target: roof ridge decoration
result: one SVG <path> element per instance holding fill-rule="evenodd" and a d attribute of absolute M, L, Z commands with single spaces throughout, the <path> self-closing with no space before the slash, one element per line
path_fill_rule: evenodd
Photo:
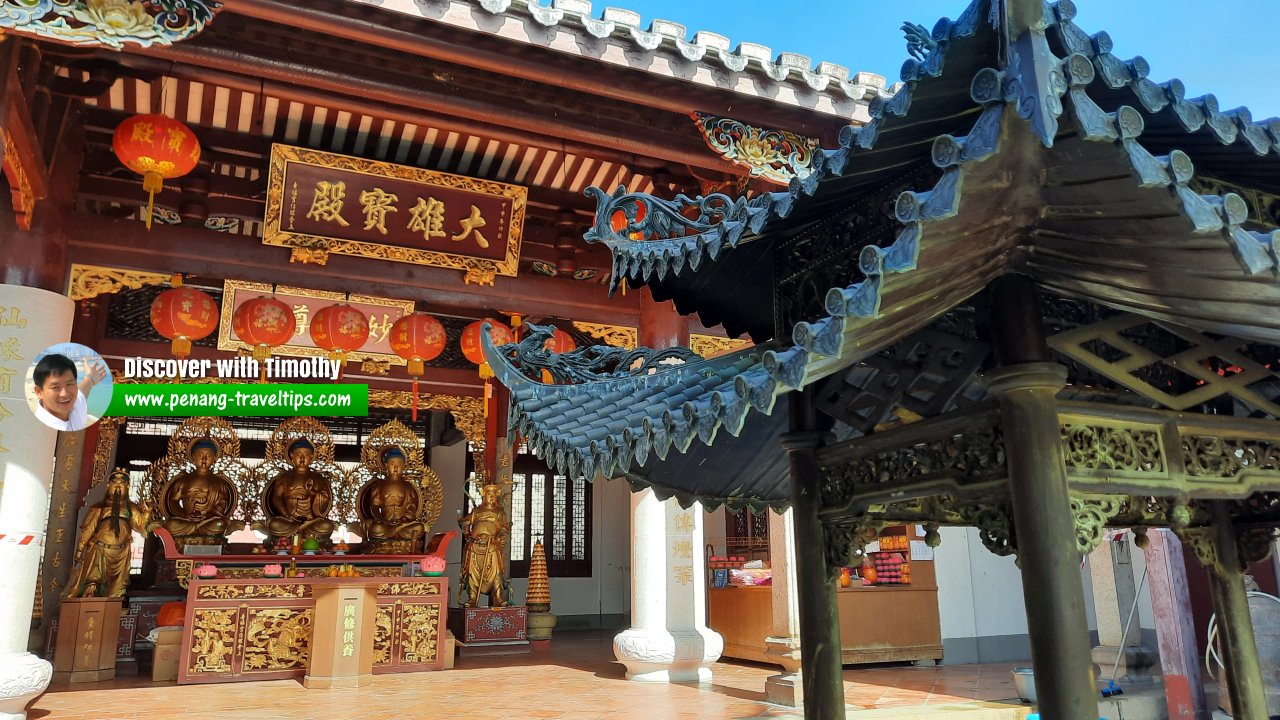
<path fill-rule="evenodd" d="M 823 179 L 840 176 L 851 161 L 876 148 L 879 138 L 906 116 L 919 86 L 941 77 L 949 46 L 976 33 L 982 23 L 996 32 L 1019 33 L 1001 44 L 999 67 L 985 67 L 973 73 L 969 93 L 978 115 L 966 136 L 937 135 L 931 146 L 930 161 L 943 172 L 931 190 L 902 192 L 892 212 L 901 228 L 890 246 L 862 245 L 858 265 L 863 279 L 827 292 L 824 316 L 795 324 L 790 342 L 778 339 L 721 358 L 636 377 L 555 388 L 512 376 L 515 371 L 486 345 L 491 364 L 504 384 L 512 380 L 511 423 L 554 468 L 588 478 L 625 476 L 636 484 L 646 481 L 632 466 L 643 466 L 651 453 L 662 459 L 672 447 L 684 453 L 695 437 L 710 446 L 721 426 L 738 436 L 751 409 L 771 415 L 777 395 L 830 375 L 875 351 L 882 300 L 914 274 L 922 251 L 942 252 L 930 240 L 935 224 L 944 243 L 949 221 L 958 215 L 966 175 L 985 172 L 983 162 L 996 156 L 1004 137 L 1034 139 L 1052 149 L 1062 121 L 1072 122 L 1078 148 L 1112 146 L 1129 169 L 1133 190 L 1180 223 L 1189 238 L 1221 238 L 1221 248 L 1235 254 L 1239 276 L 1269 274 L 1274 281 L 1280 261 L 1280 232 L 1260 233 L 1245 229 L 1248 207 L 1237 194 L 1201 195 L 1190 187 L 1195 171 L 1189 156 L 1177 150 L 1156 157 L 1137 141 L 1145 129 L 1142 112 L 1126 105 L 1107 113 L 1085 91 L 1094 82 L 1108 82 L 1097 54 L 1054 55 L 1045 35 L 1075 8 L 1066 0 L 1052 6 L 1037 0 L 976 0 L 956 21 L 940 20 L 925 43 L 917 38 L 920 54 L 903 65 L 904 88 L 891 99 L 877 98 L 870 105 L 871 123 L 844 128 L 837 148 L 815 152 L 812 174 L 792 180 L 787 191 L 735 198 L 720 194 L 664 200 L 620 188 L 611 195 L 595 187 L 586 191 L 597 199 L 596 223 L 584 236 L 590 242 L 605 242 L 614 254 L 614 276 L 648 279 L 696 271 L 701 262 L 753 240 L 770 221 L 786 217 L 803 197 L 814 195 Z M 908 332 L 981 288 L 985 281 L 967 285 L 930 265 L 922 282 L 935 284 L 933 305 L 894 327 Z M 1020 242 L 1041 240 L 1029 227 L 1017 240 L 992 242 L 989 250 L 969 256 L 989 278 L 1027 264 L 1029 253 L 1017 252 Z M 713 492 L 654 487 L 657 492 L 676 496 L 682 504 L 782 505 L 786 498 L 751 496 L 751 489 L 723 487 Z M 1276 324 L 1256 326 L 1268 338 L 1280 332 Z M 895 307 L 920 300 L 897 295 Z M 1165 86 L 1171 103 L 1177 102 L 1175 87 Z M 1210 111 L 1203 101 L 1193 106 L 1207 115 Z M 1036 206 L 1049 201 L 1035 195 Z"/>
<path fill-rule="evenodd" d="M 851 72 L 847 67 L 831 62 L 814 62 L 807 56 L 790 52 L 774 53 L 767 45 L 741 41 L 735 48 L 727 36 L 700 30 L 689 39 L 686 26 L 669 20 L 653 19 L 645 26 L 639 13 L 624 8 L 604 7 L 597 16 L 590 0 L 400 0 L 352 0 L 367 5 L 531 44 L 543 46 L 594 60 L 728 88 L 733 91 L 849 117 L 869 98 L 894 93 L 895 87 L 887 87 L 884 76 L 863 72 Z M 801 93 L 816 93 L 826 101 L 816 103 L 791 100 L 768 91 L 775 82 Z M 673 62 L 687 62 L 705 66 L 712 74 L 695 79 L 669 66 Z M 582 49 L 602 40 L 624 51 L 625 59 Z M 766 87 L 744 88 L 733 76 L 744 74 L 770 81 Z M 571 42 L 559 42 L 548 30 L 563 30 L 579 39 Z M 525 28 L 510 28 L 492 23 L 492 19 L 521 21 Z M 667 64 L 653 62 L 655 52 L 669 58 Z"/>
<path fill-rule="evenodd" d="M 127 44 L 141 47 L 168 46 L 199 34 L 222 8 L 220 0 L 68 0 L 0 0 L 0 28 L 21 35 L 30 35 L 73 45 L 122 50 Z"/>

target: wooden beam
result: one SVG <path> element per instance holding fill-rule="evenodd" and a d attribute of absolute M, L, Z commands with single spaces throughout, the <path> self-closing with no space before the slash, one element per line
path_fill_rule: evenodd
<path fill-rule="evenodd" d="M 156 226 L 149 232 L 139 221 L 107 219 L 99 215 L 81 212 L 71 214 L 67 221 L 71 242 L 71 258 L 78 263 L 164 273 L 179 272 L 210 278 L 222 278 L 295 285 L 308 288 L 420 300 L 438 307 L 482 313 L 499 310 L 604 323 L 638 326 L 639 294 L 609 296 L 604 285 L 528 275 L 496 278 L 494 287 L 465 286 L 460 271 L 350 256 L 331 255 L 327 265 L 290 264 L 288 249 L 264 246 L 259 239 L 182 226 Z"/>
<path fill-rule="evenodd" d="M 595 114 L 552 115 L 514 109 L 511 104 L 489 103 L 471 99 L 461 94 L 420 93 L 414 89 L 366 77 L 315 68 L 300 63 L 253 55 L 240 50 L 206 45 L 187 45 L 165 48 L 151 47 L 148 56 L 124 55 L 120 62 L 136 69 L 257 93 L 262 93 L 329 108 L 355 110 L 398 121 L 595 158 L 635 168 L 637 158 L 653 158 L 654 164 L 671 163 L 737 176 L 742 170 L 710 150 L 690 141 L 677 148 L 670 133 L 623 130 L 602 126 Z M 696 132 L 689 122 L 689 138 L 696 138 Z"/>

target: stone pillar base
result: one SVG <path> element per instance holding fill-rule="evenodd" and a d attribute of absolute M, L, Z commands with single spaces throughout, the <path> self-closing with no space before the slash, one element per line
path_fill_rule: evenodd
<path fill-rule="evenodd" d="M 799 638 L 794 637 L 765 637 L 766 654 L 770 660 L 779 663 L 784 669 L 784 673 L 796 673 L 800 670 L 801 662 Z"/>
<path fill-rule="evenodd" d="M 1131 682 L 1152 681 L 1158 672 L 1157 654 L 1142 646 L 1126 646 L 1122 652 L 1118 646 L 1095 646 L 1091 652 L 1091 658 L 1099 673 L 1100 683 L 1104 683 L 1112 677 L 1114 666 L 1116 679 Z M 1115 664 L 1119 653 L 1119 666 Z"/>
<path fill-rule="evenodd" d="M 803 707 L 804 700 L 802 676 L 800 671 L 795 672 L 786 672 L 766 678 L 765 691 L 767 702 L 790 707 Z"/>
<path fill-rule="evenodd" d="M 44 692 L 52 677 L 53 669 L 50 663 L 30 653 L 0 654 L 0 720 L 25 720 L 27 705 Z"/>
<path fill-rule="evenodd" d="M 704 628 L 671 631 L 632 628 L 617 635 L 614 640 L 615 657 L 626 667 L 626 679 L 641 682 L 688 682 L 709 683 L 712 677 L 710 665 L 718 660 L 723 650 L 723 638 L 715 631 Z"/>

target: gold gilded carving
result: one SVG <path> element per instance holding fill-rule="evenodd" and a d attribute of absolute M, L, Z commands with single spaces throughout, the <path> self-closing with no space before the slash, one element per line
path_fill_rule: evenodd
<path fill-rule="evenodd" d="M 93 298 L 103 294 L 115 293 L 123 289 L 135 289 L 145 286 L 156 286 L 168 284 L 173 276 L 169 274 L 133 271 L 92 265 L 72 264 L 67 294 L 74 301 Z"/>
<path fill-rule="evenodd" d="M 377 593 L 380 596 L 412 596 L 435 595 L 440 593 L 440 584 L 436 582 L 416 583 L 402 582 L 386 583 L 379 586 Z"/>
<path fill-rule="evenodd" d="M 93 457 L 93 464 L 90 483 L 91 490 L 107 478 L 118 441 L 120 429 L 127 418 L 118 416 L 100 418 L 98 425 L 98 434 Z"/>
<path fill-rule="evenodd" d="M 313 417 L 295 417 L 283 421 L 269 437 L 264 462 L 254 469 L 254 492 L 245 494 L 253 498 L 245 503 L 246 517 L 254 518 L 254 528 L 275 538 L 297 535 L 316 538 L 325 546 L 336 526 L 329 516 L 331 510 L 335 510 L 341 522 L 350 519 L 351 489 L 344 481 L 345 473 L 334 461 L 334 447 L 328 429 Z"/>
<path fill-rule="evenodd" d="M 638 344 L 638 330 L 632 327 L 573 321 L 573 327 L 583 333 L 603 342 L 608 345 L 628 349 L 635 349 Z"/>
<path fill-rule="evenodd" d="M 462 270 L 466 284 L 492 285 L 496 275 L 516 277 L 528 189 L 519 186 L 297 147 L 276 144 L 272 146 L 262 244 L 292 248 L 290 262 L 325 264 L 329 254 L 342 254 Z M 510 219 L 504 217 L 506 240 L 502 259 L 498 260 L 427 249 L 298 232 L 293 229 L 292 212 L 286 199 L 286 168 L 290 163 L 382 178 L 390 178 L 448 190 L 502 198 L 511 202 Z M 414 197 L 415 205 L 403 207 L 407 214 L 406 230 L 422 233 L 425 240 L 448 235 L 443 226 L 443 203 L 433 198 Z M 324 213 L 311 219 L 337 223 L 341 207 L 334 205 L 332 183 L 322 202 Z M 457 239 L 475 235 L 478 229 L 488 224 L 476 211 L 461 221 L 461 232 Z M 479 247 L 488 247 L 488 239 L 475 238 Z"/>
<path fill-rule="evenodd" d="M 192 575 L 193 564 L 194 560 L 184 559 L 174 560 L 175 564 L 175 578 L 181 588 L 187 589 Z"/>
<path fill-rule="evenodd" d="M 231 671 L 230 659 L 236 642 L 238 612 L 234 609 L 198 609 L 194 609 L 192 618 L 193 630 L 191 652 L 188 662 L 189 674 L 208 673 L 222 673 Z"/>
<path fill-rule="evenodd" d="M 36 192 L 32 185 L 28 169 L 23 166 L 15 143 L 10 133 L 0 128 L 0 137 L 3 141 L 2 167 L 10 186 L 12 206 L 15 212 L 17 225 L 24 230 L 29 230 L 36 200 Z"/>
<path fill-rule="evenodd" d="M 440 605 L 435 603 L 428 604 L 402 604 L 398 626 L 401 661 L 405 663 L 430 663 L 436 660 L 438 652 Z"/>
<path fill-rule="evenodd" d="M 378 376 L 387 376 L 390 368 L 390 363 L 384 360 L 366 359 L 361 363 L 361 372 L 369 375 Z"/>
<path fill-rule="evenodd" d="M 368 543 L 379 546 L 378 552 L 390 554 L 420 552 L 422 537 L 438 518 L 443 505 L 443 487 L 435 473 L 424 464 L 422 442 L 411 430 L 398 420 L 392 420 L 372 432 L 362 448 L 362 463 L 349 473 L 348 483 L 361 489 L 356 493 L 355 513 L 360 520 L 351 526 Z"/>
<path fill-rule="evenodd" d="M 305 667 L 308 659 L 309 643 L 312 632 L 312 610 L 291 608 L 249 609 L 243 664 L 245 670 L 277 671 Z"/>
<path fill-rule="evenodd" d="M 448 410 L 453 414 L 456 426 L 472 444 L 483 447 L 486 433 L 483 399 L 479 397 L 438 395 L 420 395 L 418 408 L 432 410 Z M 405 391 L 397 391 L 369 389 L 369 402 L 371 406 L 396 409 L 405 409 L 412 406 L 412 394 Z"/>
<path fill-rule="evenodd" d="M 374 653 L 373 666 L 390 665 L 392 657 L 392 627 L 395 605 L 379 605 L 376 611 L 374 633 Z"/>
<path fill-rule="evenodd" d="M 717 336 L 698 334 L 690 334 L 690 349 L 704 359 L 709 359 L 740 350 L 754 345 L 749 339 L 737 339 Z"/>
<path fill-rule="evenodd" d="M 311 597 L 311 586 L 305 583 L 289 584 L 264 583 L 259 585 L 217 584 L 201 586 L 197 590 L 197 599 L 252 599 L 257 598 L 290 599 Z"/>
<path fill-rule="evenodd" d="M 349 303 L 355 305 L 366 314 L 370 327 L 370 335 L 364 347 L 373 348 L 386 341 L 390 328 L 399 317 L 413 313 L 413 301 L 362 295 L 355 295 L 290 286 L 232 280 L 225 280 L 218 332 L 218 350 L 241 351 L 251 348 L 232 334 L 234 309 L 237 297 L 272 294 L 293 305 L 295 317 L 295 333 L 293 338 L 273 350 L 273 354 L 303 357 L 327 357 L 329 352 L 313 344 L 305 328 L 306 318 L 323 307 L 337 303 Z M 350 361 L 374 361 L 387 365 L 404 366 L 407 361 L 390 351 L 389 346 L 385 352 L 371 349 L 353 351 L 346 356 Z"/>

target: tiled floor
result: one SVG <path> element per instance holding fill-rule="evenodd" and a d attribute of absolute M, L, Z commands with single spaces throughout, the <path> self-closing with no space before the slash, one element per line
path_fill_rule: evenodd
<path fill-rule="evenodd" d="M 625 682 L 622 667 L 614 661 L 610 633 L 564 633 L 556 637 L 548 654 L 459 659 L 456 669 L 443 672 L 376 676 L 373 686 L 356 690 L 307 690 L 296 681 L 183 686 L 122 677 L 110 683 L 55 686 L 32 706 L 29 718 L 59 720 L 119 720 L 180 718 L 184 720 L 339 720 L 407 718 L 418 720 L 531 720 L 545 718 L 568 720 L 668 720 L 794 717 L 794 710 L 764 703 L 764 682 L 777 668 L 728 661 L 714 665 L 714 682 L 706 687 Z M 1016 697 L 1007 665 L 923 667 L 900 666 L 846 669 L 846 700 L 852 708 L 902 708 Z"/>

